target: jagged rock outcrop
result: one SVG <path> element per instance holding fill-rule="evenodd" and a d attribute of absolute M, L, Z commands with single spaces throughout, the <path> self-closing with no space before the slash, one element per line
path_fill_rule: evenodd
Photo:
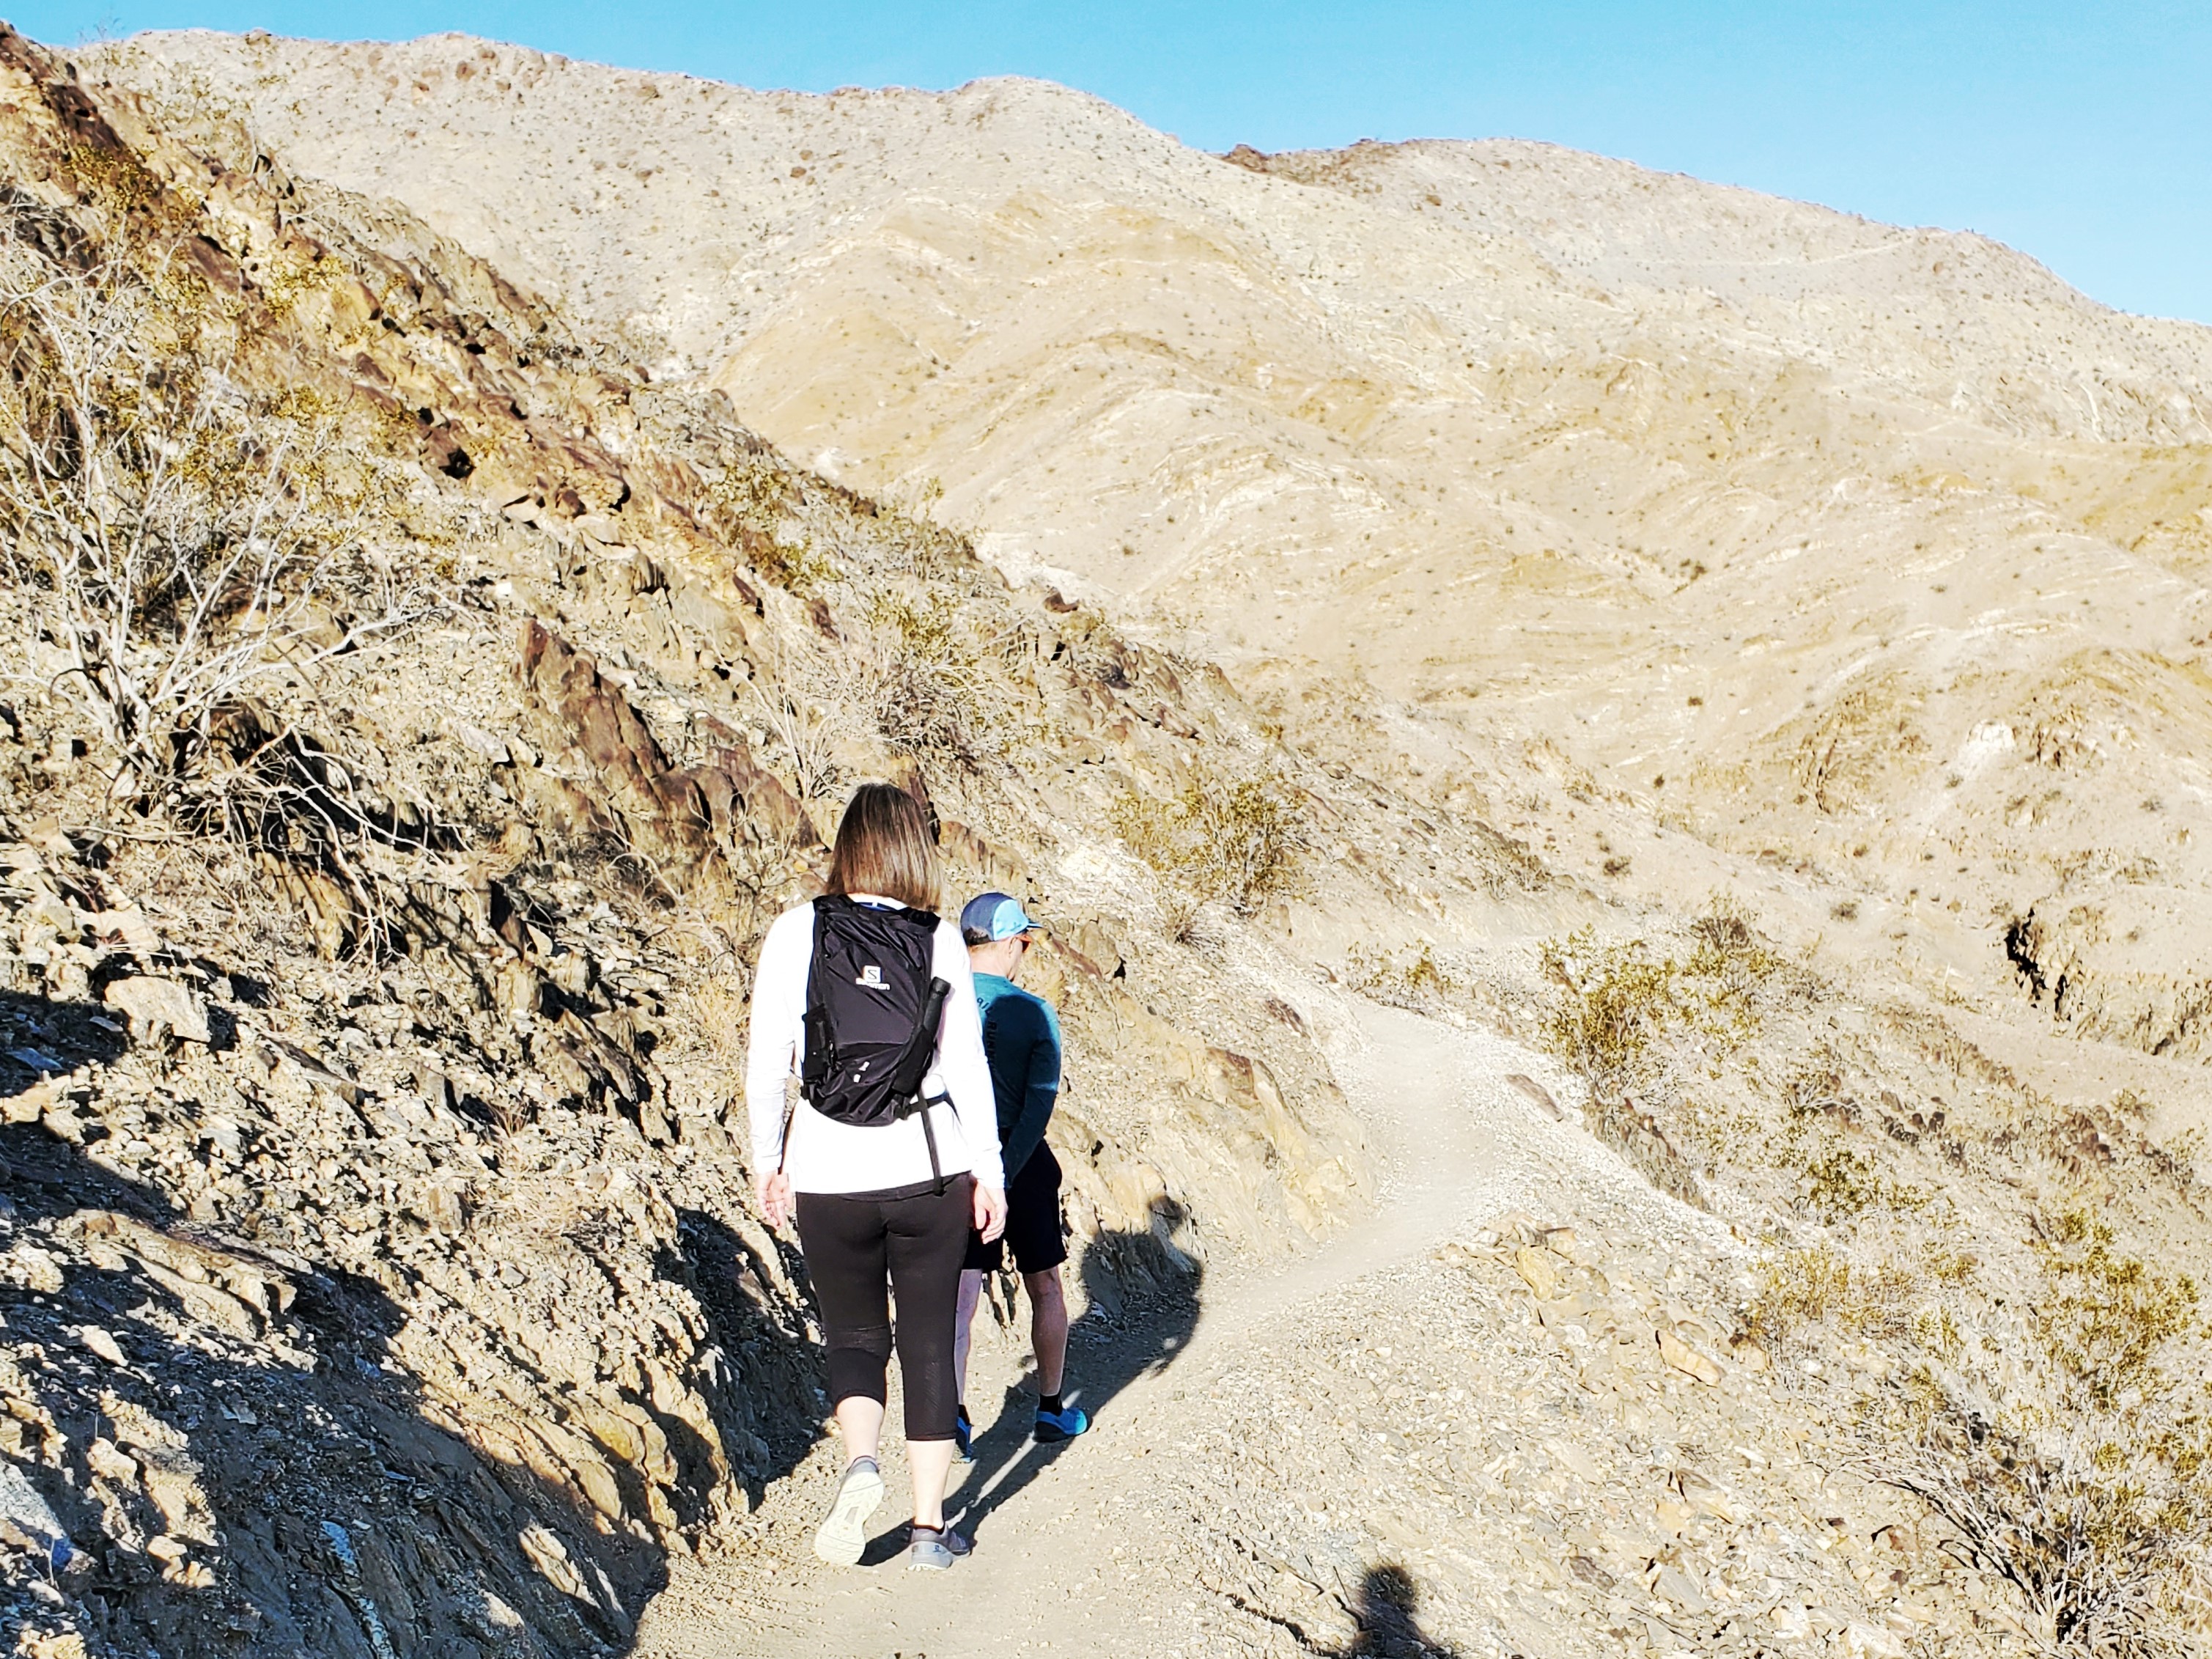
<path fill-rule="evenodd" d="M 549 741 L 584 769 L 592 786 L 585 791 L 555 781 L 544 787 L 548 805 L 572 835 L 621 826 L 626 841 L 680 890 L 712 879 L 721 849 L 750 841 L 793 849 L 820 844 L 799 803 L 780 781 L 752 763 L 744 738 L 723 726 L 713 734 L 721 740 L 709 763 L 686 768 L 672 767 L 652 733 L 621 692 L 603 679 L 595 663 L 532 618 L 524 623 L 516 671 L 525 702 Z"/>

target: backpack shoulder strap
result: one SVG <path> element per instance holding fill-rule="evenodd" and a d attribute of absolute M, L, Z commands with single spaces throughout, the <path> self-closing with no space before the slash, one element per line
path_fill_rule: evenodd
<path fill-rule="evenodd" d="M 823 894 L 812 901 L 813 925 L 803 1025 L 804 1051 L 800 1075 L 802 1094 L 811 1102 L 834 1070 L 836 1060 L 834 1036 L 823 994 L 821 969 L 825 915 L 841 908 L 850 908 L 853 902 L 844 895 Z"/>

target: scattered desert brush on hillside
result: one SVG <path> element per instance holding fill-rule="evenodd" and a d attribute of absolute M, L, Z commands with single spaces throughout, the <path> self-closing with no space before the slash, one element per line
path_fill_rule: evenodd
<path fill-rule="evenodd" d="M 0 1386 L 9 1493 L 0 1526 L 0 1626 L 59 1652 L 352 1651 L 593 1655 L 626 1649 L 673 1555 L 743 1544 L 747 1513 L 819 1433 L 823 1407 L 799 1261 L 752 1216 L 738 1087 L 750 966 L 768 922 L 818 889 L 837 808 L 854 780 L 891 775 L 928 804 L 958 897 L 989 884 L 1020 892 L 1080 943 L 1040 953 L 1079 1078 L 1059 1119 L 1080 1285 L 1115 1300 L 1224 1245 L 1275 1251 L 1324 1231 L 1365 1191 L 1358 1140 L 1311 1035 L 1270 1012 L 1257 980 L 1129 988 L 1164 941 L 1063 866 L 1136 778 L 1177 772 L 1204 729 L 1246 741 L 1249 717 L 1225 684 L 1090 617 L 1062 639 L 1060 601 L 1012 590 L 960 533 L 792 467 L 698 386 L 663 387 L 392 207 L 287 179 L 232 129 L 216 158 L 125 102 L 103 112 L 52 58 L 0 28 L 0 157 L 25 185 L 0 210 Z M 1267 891 L 1282 815 L 1244 798 L 1273 842 L 1213 854 L 1235 893 Z"/>
<path fill-rule="evenodd" d="M 1015 891 L 1051 925 L 1025 973 L 1060 1010 L 1071 1060 L 1055 1125 L 1077 1285 L 1112 1318 L 1150 1290 L 1223 1335 L 1229 1369 L 1149 1398 L 1142 1500 L 1170 1547 L 1103 1585 L 1122 1644 L 1229 1652 L 1168 1628 L 1197 1603 L 1248 1626 L 1243 1652 L 1802 1653 L 1832 1659 L 2170 1659 L 2209 1648 L 2205 1194 L 2179 1137 L 2204 1011 L 2203 516 L 2208 337 L 2103 313 L 1984 243 L 1893 230 L 1529 146 L 1364 145 L 1332 157 L 1207 157 L 1048 88 L 803 99 L 612 71 L 453 37 L 345 47 L 200 35 L 53 56 L 0 33 L 0 1097 L 1 1637 L 52 1653 L 614 1655 L 690 1556 L 745 1645 L 814 1591 L 782 1545 L 826 1407 L 799 1258 L 751 1214 L 740 1079 L 750 963 L 771 918 L 814 891 L 849 787 L 892 777 L 939 826 L 951 892 Z M 1422 1194 L 1345 1251 L 1335 1312 L 1307 1304 L 1237 1329 L 1228 1300 L 1359 1214 L 1396 1128 Z M 1030 1490 L 1133 1470 L 1111 1431 Z M 1428 1642 L 1409 1597 L 1457 1579 L 1464 1624 Z M 2072 1067 L 2066 1031 L 2133 1043 Z M 1453 1027 L 1357 1009 L 1346 990 Z"/>
<path fill-rule="evenodd" d="M 1962 1556 L 2017 1586 L 2040 1646 L 2064 1655 L 2180 1656 L 2203 1641 L 2212 1608 L 2212 1348 L 2194 1279 L 2123 1243 L 2123 1224 L 2173 1240 L 2166 1195 L 2188 1197 L 2195 1176 L 2136 1130 L 2140 1103 L 2126 1098 L 2107 1114 L 2059 1113 L 1929 1016 L 1894 1009 L 1836 1020 L 1838 991 L 1767 946 L 1741 913 L 1725 903 L 1692 922 L 1682 953 L 1637 938 L 1601 944 L 1588 932 L 1544 947 L 1540 965 L 1553 988 L 1549 1046 L 1590 1084 L 1594 1127 L 1660 1183 L 1727 1215 L 1768 1247 L 1761 1287 L 1741 1310 L 1742 1338 L 1770 1351 L 1808 1407 L 1834 1413 L 1856 1467 L 1923 1500 Z"/>

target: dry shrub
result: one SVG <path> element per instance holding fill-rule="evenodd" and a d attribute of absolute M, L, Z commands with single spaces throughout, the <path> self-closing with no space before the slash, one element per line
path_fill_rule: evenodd
<path fill-rule="evenodd" d="M 794 540 L 773 540 L 753 555 L 753 568 L 793 594 L 802 598 L 812 596 L 836 579 L 836 565 L 816 549 L 811 541 L 803 537 Z"/>
<path fill-rule="evenodd" d="M 10 637 L 0 669 L 27 703 L 43 702 L 88 725 L 111 800 L 251 849 L 255 866 L 302 908 L 325 954 L 386 948 L 401 926 L 407 885 L 393 859 L 443 844 L 423 810 L 381 785 L 374 746 L 346 741 L 341 672 L 364 668 L 386 641 L 432 613 L 434 596 L 399 579 L 395 562 L 367 538 L 394 489 L 393 464 L 350 431 L 339 407 L 307 386 L 265 395 L 248 391 L 234 353 L 251 317 L 220 306 L 181 262 L 125 238 L 123 255 L 99 262 L 39 210 L 17 202 L 0 212 L 0 543 Z"/>
<path fill-rule="evenodd" d="M 868 646 L 860 690 L 879 736 L 896 751 L 975 771 L 1003 752 L 1008 687 L 992 642 L 975 639 L 955 594 L 927 586 L 916 593 L 898 592 L 879 594 L 870 608 Z"/>
<path fill-rule="evenodd" d="M 749 710 L 769 739 L 769 758 L 783 765 L 792 778 L 795 793 L 802 802 L 828 800 L 836 794 L 846 776 L 838 752 L 845 730 L 841 707 L 819 665 L 793 653 L 781 653 L 748 684 Z"/>
<path fill-rule="evenodd" d="M 1823 1243 L 1782 1253 L 1767 1264 L 1759 1291 L 1748 1310 L 1747 1324 L 1772 1347 L 1783 1347 L 1808 1326 L 1830 1326 L 1853 1335 L 1902 1338 L 1924 1328 L 1931 1332 L 1944 1329 L 1948 1311 L 1925 1300 L 1931 1279 L 1940 1282 L 1942 1261 L 1972 1262 L 1966 1258 L 1934 1254 L 1938 1267 L 1929 1273 L 1896 1252 L 1885 1253 L 1870 1261 L 1856 1261 Z"/>
<path fill-rule="evenodd" d="M 1307 811 L 1294 783 L 1280 772 L 1263 770 L 1233 778 L 1201 766 L 1190 771 L 1177 795 L 1167 801 L 1125 789 L 1112 804 L 1111 817 L 1115 828 L 1131 851 L 1175 884 L 1182 896 L 1197 906 L 1219 902 L 1238 915 L 1250 915 L 1270 899 L 1294 890 L 1308 842 Z"/>
<path fill-rule="evenodd" d="M 2203 1651 L 2212 1624 L 2212 1362 L 2194 1280 L 2120 1251 L 2107 1224 L 2075 1212 L 2057 1218 L 2035 1248 L 2039 1276 L 2029 1297 L 1981 1310 L 1985 1328 L 1950 1352 L 1923 1350 L 1885 1393 L 1867 1462 L 1887 1480 L 1922 1497 L 1951 1524 L 1980 1565 L 2017 1585 L 2051 1650 L 2078 1655 L 2175 1656 Z"/>
<path fill-rule="evenodd" d="M 729 963 L 698 975 L 687 988 L 684 996 L 708 1050 L 735 1079 L 742 1076 L 746 1050 L 750 994 L 749 977 L 739 964 Z"/>
<path fill-rule="evenodd" d="M 1345 980 L 1353 989 L 1385 1004 L 1417 1012 L 1431 1011 L 1463 989 L 1450 972 L 1437 960 L 1431 943 L 1424 939 L 1416 949 L 1403 952 L 1372 951 L 1356 943 L 1347 951 Z"/>
<path fill-rule="evenodd" d="M 1583 1077 L 1590 1090 L 1590 1127 L 1662 1189 L 1701 1207 L 1709 1200 L 1697 1163 L 1684 1149 L 1668 1115 L 1681 1096 L 1683 1079 L 1697 1068 L 1711 1068 L 1760 1031 L 1766 1007 L 1778 993 L 1797 989 L 1797 976 L 1758 936 L 1739 909 L 1723 896 L 1690 928 L 1693 947 L 1686 957 L 1658 954 L 1642 939 L 1600 945 L 1589 928 L 1541 946 L 1539 968 L 1554 990 L 1542 1034 L 1547 1045 Z"/>
<path fill-rule="evenodd" d="M 1642 939 L 1601 945 L 1587 927 L 1563 940 L 1547 941 L 1540 950 L 1540 969 L 1556 991 L 1545 1034 L 1549 1047 L 1584 1077 L 1596 1097 L 1609 1099 L 1662 1092 L 1679 1062 L 1697 1053 L 1734 1048 L 1759 1032 L 1758 993 L 1781 960 L 1746 933 L 1744 943 L 1721 943 L 1702 933 L 1687 958 L 1656 955 Z"/>
<path fill-rule="evenodd" d="M 1716 892 L 1686 928 L 1692 946 L 1687 957 L 1660 956 L 1642 939 L 1600 945 L 1590 928 L 1541 946 L 1540 969 L 1556 991 L 1546 1035 L 1551 1047 L 1580 1072 L 1599 1096 L 1662 1091 L 1680 1063 L 1732 1049 L 1759 1034 L 1771 1005 L 1808 990 L 1806 976 L 1764 941 L 1739 903 L 1725 892 Z"/>
<path fill-rule="evenodd" d="M 1917 1208 L 1929 1200 L 1919 1189 L 1895 1180 L 1881 1170 L 1874 1157 L 1830 1139 L 1803 1159 L 1801 1193 L 1805 1202 L 1823 1221 L 1834 1222 L 1879 1206 L 1901 1210 Z"/>
<path fill-rule="evenodd" d="M 118 794 L 158 798 L 165 778 L 208 742 L 222 712 L 248 699 L 311 686 L 323 665 L 421 617 L 428 598 L 402 587 L 362 540 L 363 520 L 380 483 L 375 462 L 348 447 L 334 410 L 306 391 L 266 398 L 244 392 L 186 306 L 131 262 L 78 267 L 48 252 L 29 210 L 14 205 L 0 222 L 0 531 L 13 596 L 28 612 L 9 670 L 13 678 L 78 709 L 112 750 Z"/>
<path fill-rule="evenodd" d="M 770 463 L 732 465 L 703 490 L 702 515 L 708 527 L 726 541 L 744 547 L 753 568 L 796 596 L 807 598 L 830 584 L 837 575 L 836 566 L 804 535 L 788 539 L 784 530 L 795 502 L 795 485 L 791 473 Z"/>
<path fill-rule="evenodd" d="M 1832 1334 L 1878 1345 L 1887 1354 L 1887 1371 L 1857 1396 L 1853 1460 L 1866 1474 L 1919 1496 L 1949 1526 L 1966 1555 L 2017 1588 L 2041 1647 L 2053 1655 L 2166 1659 L 2204 1650 L 2212 1586 L 2212 1361 L 2195 1281 L 2122 1251 L 2108 1224 L 2075 1212 L 2051 1222 L 2015 1271 L 1953 1251 L 1917 1227 L 1856 1250 L 1825 1243 L 1777 1255 L 1746 1322 L 1777 1352 L 1816 1349 Z"/>

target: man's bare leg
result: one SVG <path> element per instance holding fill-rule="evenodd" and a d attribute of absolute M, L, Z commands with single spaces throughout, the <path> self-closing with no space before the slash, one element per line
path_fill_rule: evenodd
<path fill-rule="evenodd" d="M 1059 1395 L 1063 1382 L 1069 1325 L 1066 1306 L 1059 1267 L 1023 1277 L 1031 1305 L 1032 1346 L 1038 1369 L 1038 1384 L 1041 1395 L 1048 1397 Z"/>
<path fill-rule="evenodd" d="M 958 1401 L 964 1407 L 969 1358 L 972 1341 L 972 1324 L 980 1303 L 984 1276 L 980 1270 L 963 1270 L 959 1283 L 956 1316 L 954 1358 Z"/>

